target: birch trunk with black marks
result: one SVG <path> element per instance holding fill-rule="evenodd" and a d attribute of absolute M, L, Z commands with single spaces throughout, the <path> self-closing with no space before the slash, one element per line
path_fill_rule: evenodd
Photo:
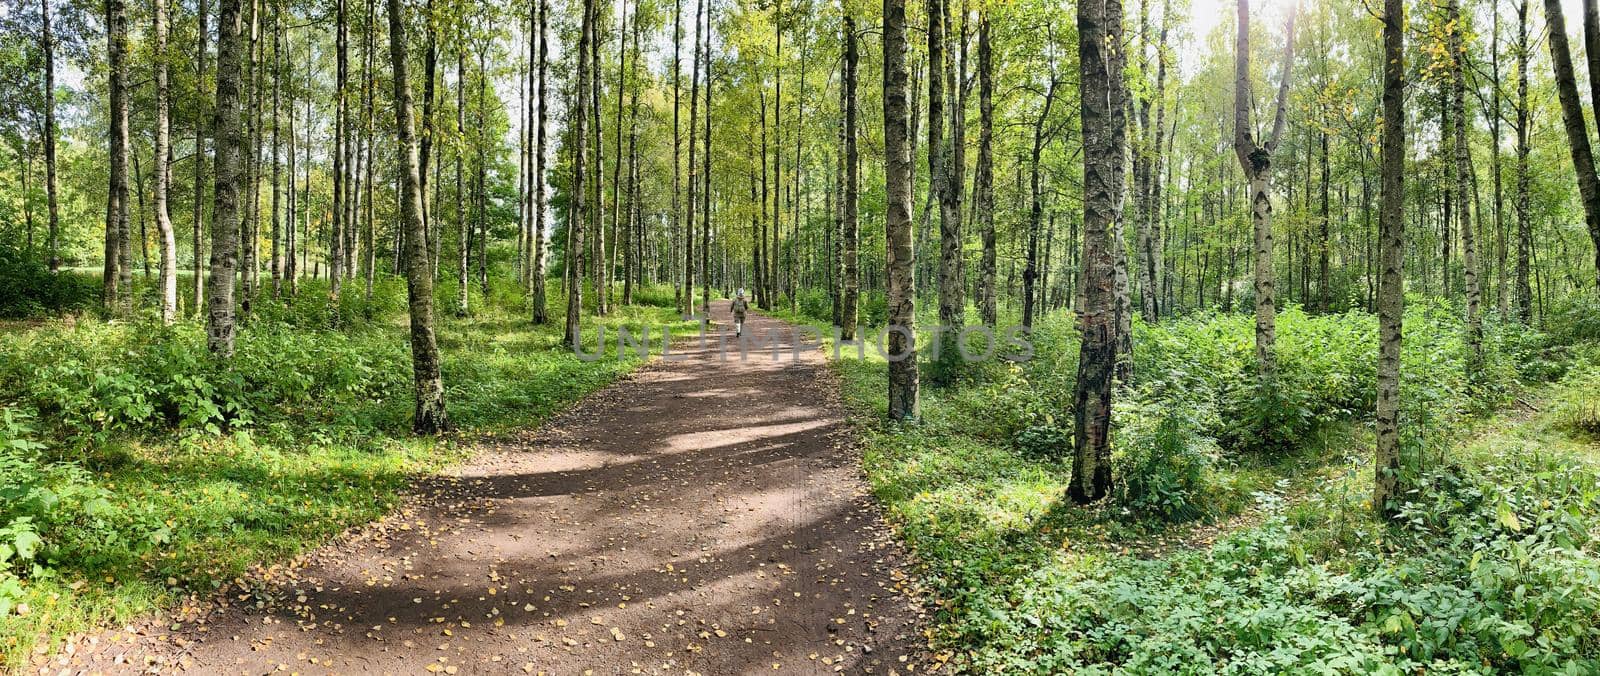
<path fill-rule="evenodd" d="M 206 126 L 211 121 L 207 98 L 204 94 L 207 69 L 207 0 L 197 0 L 197 43 L 195 52 L 197 92 L 194 152 L 194 171 L 192 213 L 192 257 L 193 261 L 192 292 L 192 312 L 198 317 L 205 302 L 205 275 L 202 270 L 202 252 L 204 244 L 204 191 L 206 180 Z"/>
<path fill-rule="evenodd" d="M 166 57 L 169 34 L 167 0 L 153 0 L 153 31 L 155 61 L 156 107 L 154 138 L 155 182 L 154 187 L 154 203 L 155 219 L 160 240 L 160 269 L 159 273 L 160 305 L 159 317 L 163 324 L 172 324 L 176 319 L 178 310 L 176 268 L 176 241 L 170 214 L 168 197 L 170 181 L 170 100 L 169 69 Z"/>
<path fill-rule="evenodd" d="M 568 244 L 565 261 L 567 294 L 565 321 L 566 344 L 575 350 L 579 347 L 583 281 L 581 261 L 584 249 L 584 225 L 588 215 L 588 201 L 585 183 L 586 175 L 587 146 L 585 142 L 588 122 L 590 59 L 589 41 L 594 38 L 595 0 L 584 0 L 577 57 L 577 83 L 571 115 L 572 142 L 569 146 L 573 152 L 571 198 L 573 204 L 569 210 L 568 227 Z"/>
<path fill-rule="evenodd" d="M 1276 379 L 1277 372 L 1274 345 L 1276 336 L 1275 276 L 1273 259 L 1272 207 L 1270 199 L 1272 155 L 1281 139 L 1287 116 L 1287 96 L 1290 86 L 1293 55 L 1295 14 L 1292 9 L 1286 27 L 1285 52 L 1271 132 L 1265 143 L 1258 144 L 1251 130 L 1250 110 L 1253 100 L 1250 72 L 1249 35 L 1249 0 L 1238 0 L 1235 66 L 1234 148 L 1243 172 L 1248 180 L 1254 236 L 1255 350 L 1259 381 L 1269 387 Z"/>
<path fill-rule="evenodd" d="M 224 0 L 219 5 L 218 28 L 218 72 L 213 127 L 215 134 L 216 157 L 213 216 L 207 324 L 208 346 L 212 354 L 223 359 L 231 358 L 234 350 L 235 320 L 234 295 L 241 220 L 245 146 L 242 122 L 241 80 L 247 56 L 242 0 Z"/>
<path fill-rule="evenodd" d="M 412 115 L 412 101 L 407 72 L 406 23 L 402 14 L 401 0 L 388 0 L 390 52 L 399 150 L 402 166 L 400 205 L 406 236 L 405 260 L 410 316 L 410 331 L 415 401 L 413 431 L 418 434 L 435 434 L 449 429 L 433 315 L 433 273 L 423 219 L 423 200 L 420 163 Z"/>
<path fill-rule="evenodd" d="M 1483 360 L 1483 331 L 1481 315 L 1481 293 L 1477 239 L 1469 207 L 1474 192 L 1471 188 L 1471 157 L 1467 136 L 1470 123 L 1465 111 L 1465 97 L 1466 93 L 1465 66 L 1466 55 L 1462 34 L 1465 29 L 1460 20 L 1460 0 L 1449 0 L 1447 6 L 1448 25 L 1452 28 L 1447 38 L 1451 59 L 1451 86 L 1450 103 L 1455 123 L 1453 139 L 1454 149 L 1455 190 L 1462 245 L 1466 304 L 1467 337 L 1470 359 L 1468 377 L 1476 377 Z M 1594 0 L 1586 0 L 1589 5 Z"/>
<path fill-rule="evenodd" d="M 1517 217 L 1516 308 L 1518 318 L 1524 324 L 1530 324 L 1532 319 L 1532 289 L 1530 276 L 1532 248 L 1531 178 L 1529 170 L 1531 110 L 1529 106 L 1527 69 L 1529 64 L 1528 15 L 1529 0 L 1522 0 L 1518 6 L 1516 134 L 1517 138 L 1516 156 L 1517 176 L 1515 206 Z"/>
<path fill-rule="evenodd" d="M 844 163 L 842 201 L 842 225 L 840 235 L 840 266 L 841 306 L 839 323 L 842 339 L 855 340 L 858 318 L 859 280 L 859 209 L 860 161 L 858 144 L 859 134 L 859 50 L 854 16 L 847 13 L 843 19 L 844 47 L 845 52 L 842 82 L 842 90 L 844 114 L 843 149 Z"/>
<path fill-rule="evenodd" d="M 1074 422 L 1074 453 L 1068 495 L 1075 503 L 1088 504 L 1108 495 L 1112 482 L 1109 433 L 1120 327 L 1117 315 L 1114 251 L 1122 246 L 1113 224 L 1118 217 L 1124 159 L 1123 137 L 1118 133 L 1118 110 L 1125 105 L 1121 72 L 1113 45 L 1122 44 L 1122 0 L 1083 0 L 1077 7 L 1080 77 L 1080 115 L 1084 146 L 1083 159 L 1084 178 L 1083 311 L 1079 318 L 1080 350 L 1072 411 Z"/>
<path fill-rule="evenodd" d="M 994 111 L 993 103 L 994 77 L 993 53 L 989 15 L 986 9 L 980 12 L 978 45 L 979 107 L 980 115 L 979 146 L 973 186 L 976 218 L 982 233 L 982 250 L 979 272 L 979 311 L 982 323 L 992 329 L 997 325 L 996 248 L 994 213 L 994 174 L 993 141 Z"/>
<path fill-rule="evenodd" d="M 1373 506 L 1381 514 L 1390 515 L 1390 501 L 1401 493 L 1401 462 L 1399 433 L 1400 361 L 1404 304 L 1404 158 L 1405 148 L 1404 83 L 1405 67 L 1403 46 L 1405 23 L 1403 0 L 1384 0 L 1383 31 L 1383 88 L 1382 92 L 1381 191 L 1379 218 L 1379 287 L 1377 300 L 1379 319 L 1379 356 L 1377 368 L 1376 433 Z"/>
<path fill-rule="evenodd" d="M 106 0 L 105 6 L 108 49 L 109 159 L 109 170 L 103 286 L 103 301 L 108 314 L 125 317 L 131 314 L 131 248 L 129 226 L 129 188 L 128 184 L 129 124 L 126 53 L 127 49 L 127 12 L 123 0 Z"/>
<path fill-rule="evenodd" d="M 906 19 L 905 0 L 884 0 L 882 33 L 886 211 L 885 216 L 888 332 L 886 352 L 890 359 L 888 366 L 888 417 L 892 420 L 915 420 L 919 413 L 919 389 L 914 327 L 915 280 L 912 240 L 912 186 L 907 104 L 908 90 Z"/>
<path fill-rule="evenodd" d="M 545 222 L 546 196 L 545 165 L 549 91 L 547 86 L 548 64 L 548 0 L 538 0 L 538 71 L 537 78 L 538 104 L 535 136 L 533 189 L 534 195 L 533 224 L 532 323 L 539 325 L 547 323 L 547 296 L 545 262 Z"/>
<path fill-rule="evenodd" d="M 41 20 L 41 40 L 44 64 L 43 103 L 43 150 L 46 174 L 46 184 L 48 219 L 49 268 L 52 273 L 59 272 L 61 263 L 59 234 L 60 228 L 57 174 L 55 97 L 55 46 L 49 0 L 40 0 Z"/>
<path fill-rule="evenodd" d="M 1557 90 L 1584 213 L 1586 226 L 1596 250 L 1595 257 L 1596 284 L 1600 286 L 1600 178 L 1596 174 L 1592 147 L 1576 83 L 1560 0 L 1545 0 L 1545 9 L 1550 28 L 1548 40 L 1554 67 Z M 1585 44 L 1587 50 L 1600 50 L 1600 20 L 1597 16 L 1597 0 L 1583 0 Z M 1600 73 L 1593 70 L 1600 67 L 1600 54 L 1590 53 L 1588 57 L 1592 98 L 1600 102 Z"/>

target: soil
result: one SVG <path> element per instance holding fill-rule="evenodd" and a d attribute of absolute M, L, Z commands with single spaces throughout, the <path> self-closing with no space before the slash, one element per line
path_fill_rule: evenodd
<path fill-rule="evenodd" d="M 81 639 L 37 667 L 50 673 L 67 672 L 656 674 L 843 673 L 903 674 L 924 671 L 923 615 L 902 569 L 907 560 L 865 489 L 848 426 L 820 350 L 789 351 L 792 326 L 751 312 L 746 333 L 782 332 L 785 351 L 775 362 L 768 351 L 741 361 L 735 348 L 724 362 L 713 339 L 703 348 L 694 340 L 675 346 L 675 361 L 660 358 L 534 430 L 486 442 L 473 459 L 449 474 L 420 481 L 403 509 L 294 561 L 276 566 L 167 616 Z M 717 327 L 732 327 L 725 302 L 712 312 Z"/>

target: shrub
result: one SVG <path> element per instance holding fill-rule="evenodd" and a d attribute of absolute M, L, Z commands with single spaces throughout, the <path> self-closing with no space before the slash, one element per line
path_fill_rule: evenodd
<path fill-rule="evenodd" d="M 1569 375 L 1562 390 L 1567 394 L 1556 402 L 1556 421 L 1570 433 L 1600 438 L 1600 366 L 1591 368 Z"/>
<path fill-rule="evenodd" d="M 207 352 L 200 325 L 52 325 L 17 334 L 0 336 L 0 382 L 13 403 L 24 405 L 49 418 L 66 444 L 80 448 L 100 446 L 114 436 L 168 431 L 218 433 L 226 429 L 265 427 L 292 435 L 296 430 L 326 436 L 332 431 L 352 435 L 395 417 L 383 414 L 407 393 L 409 374 L 407 346 L 384 331 L 307 331 L 258 319 L 249 330 L 239 333 L 234 360 L 226 366 L 213 361 Z"/>
<path fill-rule="evenodd" d="M 833 322 L 832 307 L 832 298 L 829 292 L 819 289 L 806 289 L 799 292 L 798 305 L 801 316 L 820 322 Z"/>
<path fill-rule="evenodd" d="M 1578 291 L 1553 300 L 1546 309 L 1544 326 L 1557 344 L 1600 341 L 1600 297 L 1590 291 Z"/>
<path fill-rule="evenodd" d="M 662 308 L 675 308 L 677 303 L 676 288 L 673 284 L 656 284 L 652 285 L 640 285 L 634 289 L 634 299 L 637 304 Z M 557 288 L 559 280 L 553 279 L 547 281 L 547 289 L 553 290 L 547 292 L 547 297 L 554 298 L 558 296 L 552 291 Z"/>
<path fill-rule="evenodd" d="M 303 279 L 299 281 L 297 293 L 290 297 L 285 290 L 281 299 L 272 299 L 270 282 L 259 290 L 252 307 L 254 319 L 262 322 L 314 329 L 325 328 L 336 325 L 347 328 L 401 315 L 407 311 L 407 288 L 403 278 L 382 274 L 374 280 L 373 294 L 369 297 L 365 294 L 365 282 L 361 279 L 345 281 L 336 313 L 331 303 L 329 282 L 324 279 Z M 452 307 L 446 304 L 437 307 Z"/>
<path fill-rule="evenodd" d="M 97 308 L 100 290 L 98 280 L 89 276 L 65 271 L 52 274 L 46 261 L 25 251 L 12 242 L 0 241 L 0 319 L 24 319 L 75 312 L 86 312 Z"/>
<path fill-rule="evenodd" d="M 93 527 L 112 509 L 105 491 L 90 484 L 88 474 L 74 465 L 50 461 L 44 455 L 45 445 L 36 440 L 37 432 L 32 422 L 33 416 L 12 407 L 0 408 L 0 617 L 4 617 L 23 596 L 22 579 L 47 574 L 45 547 L 54 531 L 69 527 Z"/>
<path fill-rule="evenodd" d="M 1016 432 L 1012 439 L 1012 444 L 1023 457 L 1040 462 L 1052 461 L 1069 456 L 1073 443 L 1071 430 L 1055 425 L 1046 423 L 1028 426 Z"/>
<path fill-rule="evenodd" d="M 1178 414 L 1161 415 L 1153 410 L 1120 417 L 1130 422 L 1119 430 L 1120 442 L 1113 457 L 1115 483 L 1112 496 L 1129 517 L 1177 523 L 1209 516 L 1216 512 L 1214 505 L 1221 504 L 1221 490 L 1214 469 L 1220 457 L 1215 442 L 1196 431 L 1194 423 Z"/>

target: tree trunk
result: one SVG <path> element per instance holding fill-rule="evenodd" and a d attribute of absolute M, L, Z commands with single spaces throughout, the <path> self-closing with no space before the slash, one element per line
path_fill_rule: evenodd
<path fill-rule="evenodd" d="M 1273 262 L 1272 206 L 1270 200 L 1272 154 L 1281 139 L 1286 119 L 1286 108 L 1292 62 L 1295 13 L 1292 9 L 1287 25 L 1285 52 L 1273 126 L 1270 136 L 1264 144 L 1258 145 L 1251 134 L 1249 113 L 1253 100 L 1249 68 L 1249 0 L 1238 0 L 1235 67 L 1234 146 L 1241 166 L 1248 180 L 1254 236 L 1255 347 L 1259 379 L 1263 386 L 1270 386 L 1276 379 L 1275 337 L 1275 276 Z"/>
<path fill-rule="evenodd" d="M 241 199 L 244 203 L 241 213 L 240 237 L 239 314 L 247 322 L 251 312 L 257 286 L 259 211 L 261 124 L 260 93 L 264 82 L 261 78 L 260 0 L 251 0 L 247 37 L 247 66 L 244 70 L 244 87 L 249 90 L 242 100 L 242 113 L 247 116 L 243 122 L 246 126 L 242 149 L 244 156 L 242 171 Z"/>
<path fill-rule="evenodd" d="M 1455 123 L 1453 143 L 1456 197 L 1462 245 L 1466 302 L 1467 340 L 1470 357 L 1468 377 L 1477 378 L 1483 356 L 1483 332 L 1481 316 L 1481 294 L 1476 233 L 1468 207 L 1470 199 L 1471 158 L 1467 135 L 1470 124 L 1465 112 L 1465 63 L 1466 55 L 1462 35 L 1464 28 L 1460 22 L 1460 0 L 1447 0 L 1448 23 L 1452 28 L 1448 37 L 1452 74 L 1450 105 Z M 1594 0 L 1585 0 L 1591 6 Z"/>
<path fill-rule="evenodd" d="M 231 358 L 234 347 L 235 322 L 234 295 L 241 217 L 245 145 L 242 124 L 241 78 L 244 72 L 246 49 L 242 0 L 223 0 L 219 5 L 218 28 L 219 32 L 217 85 L 213 126 L 216 134 L 216 167 L 214 183 L 213 244 L 211 252 L 207 327 L 209 348 L 213 355 L 225 359 Z"/>
<path fill-rule="evenodd" d="M 1517 315 L 1523 324 L 1530 324 L 1532 319 L 1532 290 L 1530 282 L 1530 258 L 1532 254 L 1532 221 L 1529 168 L 1531 111 L 1529 106 L 1527 69 L 1529 64 L 1528 23 L 1528 0 L 1522 0 L 1518 6 L 1517 76 L 1517 101 L 1516 118 L 1517 145 L 1516 152 L 1517 178 L 1515 202 L 1518 236 L 1516 270 L 1516 292 Z"/>
<path fill-rule="evenodd" d="M 997 326 L 996 249 L 994 214 L 994 175 L 993 144 L 994 108 L 993 103 L 994 69 L 989 12 L 985 9 L 980 12 L 978 46 L 980 106 L 979 146 L 973 188 L 977 222 L 982 232 L 983 249 L 980 263 L 979 308 L 982 323 L 991 329 Z"/>
<path fill-rule="evenodd" d="M 1330 277 L 1331 273 L 1330 194 L 1331 171 L 1329 153 L 1329 135 L 1325 130 L 1320 133 L 1321 197 L 1321 209 L 1318 224 L 1318 289 L 1320 298 L 1317 306 L 1324 312 L 1330 312 L 1332 308 L 1332 294 Z"/>
<path fill-rule="evenodd" d="M 913 197 L 912 192 L 907 103 L 908 93 L 906 18 L 905 0 L 884 0 L 882 33 L 886 211 L 885 215 L 888 331 L 886 352 L 888 356 L 888 417 L 892 420 L 914 420 L 919 416 L 917 355 L 914 340 L 915 333 L 914 298 L 915 288 L 911 214 Z"/>
<path fill-rule="evenodd" d="M 1500 2 L 1494 2 L 1491 8 L 1492 21 L 1490 51 L 1491 68 L 1490 103 L 1485 114 L 1491 130 L 1490 144 L 1495 236 L 1495 285 L 1496 303 L 1502 316 L 1508 316 L 1510 311 L 1508 274 L 1507 270 L 1508 246 L 1505 224 L 1501 151 L 1503 106 L 1501 100 L 1500 53 Z"/>
<path fill-rule="evenodd" d="M 366 32 L 364 36 L 364 60 L 365 66 L 363 90 L 364 142 L 364 182 L 365 199 L 364 228 L 366 244 L 365 252 L 365 298 L 371 300 L 375 280 L 377 243 L 374 213 L 374 165 L 375 97 L 376 13 L 375 0 L 366 0 Z"/>
<path fill-rule="evenodd" d="M 298 273 L 297 252 L 300 245 L 297 232 L 298 214 L 300 206 L 297 187 L 299 146 L 298 135 L 295 128 L 296 108 L 293 91 L 291 88 L 287 107 L 288 113 L 288 130 L 287 186 L 284 238 L 284 254 L 283 267 L 289 295 L 292 297 L 298 293 Z M 284 40 L 289 50 L 289 61 L 287 78 L 292 86 L 294 73 L 292 36 L 286 34 Z"/>
<path fill-rule="evenodd" d="M 1069 498 L 1082 505 L 1104 498 L 1111 490 L 1110 426 L 1119 326 L 1116 310 L 1114 250 L 1122 246 L 1111 224 L 1119 217 L 1120 177 L 1124 169 L 1122 138 L 1117 132 L 1117 112 L 1125 103 L 1119 64 L 1111 45 L 1122 44 L 1122 0 L 1086 0 L 1077 6 L 1081 92 L 1080 111 L 1085 149 L 1083 154 L 1084 172 L 1083 311 L 1079 318 L 1081 341 L 1072 413 L 1074 420 L 1074 453 Z"/>
<path fill-rule="evenodd" d="M 280 208 L 282 198 L 280 149 L 281 145 L 281 134 L 279 117 L 281 108 L 282 52 L 282 3 L 275 3 L 272 29 L 273 41 L 272 137 L 271 142 L 272 184 L 271 205 L 271 250 L 270 271 L 273 299 L 280 298 L 284 270 L 281 247 L 283 232 Z"/>
<path fill-rule="evenodd" d="M 1400 495 L 1401 465 L 1398 422 L 1399 410 L 1402 325 L 1404 298 L 1404 166 L 1405 140 L 1404 93 L 1404 6 L 1402 0 L 1384 0 L 1381 168 L 1382 184 L 1379 218 L 1380 248 L 1378 307 L 1380 328 L 1376 412 L 1376 440 L 1373 506 L 1381 514 L 1391 514 L 1390 501 Z"/>
<path fill-rule="evenodd" d="M 475 112 L 476 140 L 477 150 L 475 180 L 475 193 L 478 260 L 478 280 L 480 291 L 486 304 L 489 296 L 487 261 L 487 241 L 490 235 L 487 217 L 487 149 L 485 110 L 487 106 L 487 93 L 489 81 L 486 69 L 486 47 L 480 44 L 478 55 L 479 77 L 478 99 Z"/>
<path fill-rule="evenodd" d="M 639 212 L 638 127 L 639 90 L 643 87 L 639 75 L 639 63 L 642 58 L 640 47 L 641 22 L 639 8 L 636 1 L 632 33 L 633 60 L 631 64 L 632 89 L 629 100 L 629 120 L 628 143 L 629 171 L 627 179 L 628 193 L 628 212 L 624 228 L 627 232 L 623 236 L 622 243 L 624 250 L 624 283 L 622 303 L 629 306 L 633 303 L 635 282 L 640 276 L 638 260 L 642 247 L 642 236 L 636 241 L 635 234 L 642 226 L 639 219 Z M 619 151 L 621 146 L 620 137 L 620 115 L 619 111 Z M 622 93 L 619 86 L 619 107 Z"/>
<path fill-rule="evenodd" d="M 437 280 L 442 229 L 437 216 L 439 177 L 442 163 L 433 156 L 437 140 L 435 112 L 436 104 L 436 83 L 439 78 L 438 69 L 438 45 L 437 37 L 439 21 L 433 0 L 426 0 L 425 21 L 426 45 L 423 60 L 424 73 L 423 98 L 421 117 L 422 127 L 419 145 L 419 186 L 422 209 L 421 215 L 424 226 L 424 239 L 431 276 Z"/>
<path fill-rule="evenodd" d="M 1057 80 L 1052 72 L 1040 113 L 1033 126 L 1033 140 L 1030 158 L 1030 206 L 1028 220 L 1028 236 L 1025 263 L 1022 275 L 1022 327 L 1032 330 L 1036 309 L 1036 282 L 1039 277 L 1039 239 L 1043 221 L 1043 201 L 1041 177 L 1041 157 L 1048 140 L 1046 134 L 1046 125 L 1056 94 Z"/>
<path fill-rule="evenodd" d="M 567 293 L 565 334 L 567 345 L 575 349 L 579 347 L 583 279 L 580 264 L 584 248 L 584 224 L 588 215 L 586 186 L 587 134 L 590 79 L 590 41 L 594 38 L 595 0 L 584 0 L 577 56 L 577 85 L 571 114 L 573 141 L 570 146 L 574 154 L 572 162 L 572 182 L 570 198 L 573 202 L 568 221 L 568 244 L 565 267 L 566 271 Z"/>
<path fill-rule="evenodd" d="M 205 279 L 202 269 L 202 257 L 204 225 L 203 197 L 206 180 L 206 125 L 210 120 L 208 102 L 204 96 L 207 67 L 207 0 L 197 0 L 196 88 L 197 92 L 195 130 L 193 200 L 192 204 L 193 312 L 198 316 L 205 301 L 204 289 Z"/>
<path fill-rule="evenodd" d="M 1600 286 L 1600 179 L 1596 173 L 1593 154 L 1587 126 L 1577 89 L 1560 0 L 1546 0 L 1545 5 L 1549 31 L 1549 44 L 1555 69 L 1556 85 L 1584 212 L 1587 229 L 1595 246 L 1596 283 Z M 1597 0 L 1584 0 L 1584 28 L 1586 49 L 1600 49 L 1600 18 L 1597 18 Z M 1600 102 L 1600 72 L 1590 72 L 1592 97 Z M 1588 54 L 1590 70 L 1600 68 L 1600 54 Z"/>
<path fill-rule="evenodd" d="M 773 243 L 771 264 L 773 285 L 771 303 L 776 307 L 780 288 L 788 289 L 781 282 L 782 261 L 784 257 L 779 241 L 783 225 L 781 203 L 784 181 L 782 170 L 783 141 L 782 130 L 782 0 L 777 0 L 774 4 L 774 33 L 775 41 L 774 64 L 774 98 L 773 102 L 771 220 Z M 795 243 L 791 238 L 789 256 L 793 259 Z"/>
<path fill-rule="evenodd" d="M 548 322 L 544 248 L 544 221 L 546 201 L 545 186 L 546 129 L 548 112 L 547 105 L 549 93 L 547 86 L 548 58 L 548 0 L 538 0 L 538 64 L 537 87 L 539 100 L 536 120 L 534 170 L 534 221 L 532 315 L 532 323 L 539 325 Z"/>
<path fill-rule="evenodd" d="M 108 49 L 110 128 L 109 133 L 109 186 L 106 217 L 106 230 L 103 287 L 103 302 L 108 313 L 125 317 L 131 314 L 131 263 L 129 236 L 128 171 L 127 167 L 129 148 L 126 51 L 127 47 L 126 8 L 122 0 L 105 0 Z"/>
<path fill-rule="evenodd" d="M 711 170 L 713 81 L 712 42 L 713 8 L 708 4 L 704 29 L 706 37 L 704 42 L 705 84 L 704 146 L 702 160 L 702 184 L 701 195 L 702 200 L 701 259 L 702 304 L 703 316 L 709 317 L 710 309 L 710 272 L 709 249 L 711 241 L 711 207 L 712 175 Z"/>
<path fill-rule="evenodd" d="M 468 212 L 465 203 L 465 187 L 464 180 L 466 84 L 465 71 L 465 56 L 466 44 L 464 18 L 458 15 L 456 29 L 456 96 L 454 153 L 455 213 L 458 240 L 457 253 L 457 292 L 456 313 L 457 317 L 466 317 L 469 312 L 470 256 L 472 243 Z"/>
<path fill-rule="evenodd" d="M 1161 297 L 1163 254 L 1162 234 L 1164 211 L 1162 202 L 1164 157 L 1162 148 L 1166 130 L 1166 84 L 1168 60 L 1167 49 L 1171 12 L 1170 0 L 1164 0 L 1162 22 L 1157 45 L 1157 75 L 1154 95 L 1157 109 L 1156 122 L 1152 129 L 1153 141 L 1149 150 L 1146 205 L 1142 215 L 1145 221 L 1144 240 L 1139 249 L 1141 273 L 1144 277 L 1141 283 L 1141 312 L 1146 322 L 1154 323 L 1158 321 L 1162 312 Z"/>
<path fill-rule="evenodd" d="M 594 174 L 592 184 L 591 206 L 593 213 L 591 224 L 591 268 L 595 299 L 595 311 L 598 316 L 608 314 L 610 270 L 607 260 L 608 239 L 606 234 L 604 188 L 606 171 L 604 158 L 603 111 L 603 98 L 604 84 L 602 76 L 601 44 L 603 40 L 601 32 L 601 18 L 598 12 L 605 12 L 609 16 L 611 3 L 604 3 L 596 5 L 595 35 L 590 44 L 591 54 L 591 121 L 593 126 L 592 139 L 594 154 Z"/>
<path fill-rule="evenodd" d="M 332 150 L 332 229 L 329 252 L 329 271 L 330 319 L 336 326 L 339 318 L 339 305 L 344 273 L 344 247 L 347 212 L 346 204 L 348 188 L 346 154 L 345 148 L 349 141 L 347 124 L 348 38 L 347 0 L 333 0 L 335 5 L 335 69 L 333 101 L 333 124 L 334 146 Z"/>
<path fill-rule="evenodd" d="M 689 127 L 686 218 L 684 224 L 684 302 L 685 314 L 694 313 L 695 246 L 694 241 L 697 186 L 698 116 L 700 69 L 700 41 L 704 36 L 700 27 L 704 16 L 705 0 L 696 0 L 695 33 L 692 58 Z"/>
<path fill-rule="evenodd" d="M 680 218 L 682 214 L 680 203 L 680 194 L 682 189 L 681 130 L 680 120 L 681 108 L 680 94 L 681 88 L 681 45 L 683 34 L 681 23 L 682 15 L 681 0 L 673 0 L 673 22 L 672 91 L 672 145 L 673 167 L 672 199 L 671 203 L 672 221 L 670 233 L 677 234 L 680 229 Z M 675 306 L 680 315 L 687 315 L 688 305 L 683 293 L 687 285 L 686 281 L 680 285 L 679 281 L 683 276 L 674 276 Z M 672 259 L 676 259 L 676 251 L 671 251 Z"/>
<path fill-rule="evenodd" d="M 940 195 L 941 217 L 940 237 L 939 294 L 940 329 L 946 332 L 950 340 L 956 340 L 964 323 L 966 302 L 965 293 L 966 277 L 963 256 L 963 241 L 962 205 L 964 198 L 965 170 L 965 95 L 966 12 L 963 6 L 961 31 L 957 36 L 960 58 L 956 60 L 947 54 L 945 62 L 949 75 L 949 99 L 952 104 L 949 112 L 950 138 L 943 164 L 945 174 Z M 946 4 L 942 19 L 948 24 L 950 20 Z M 959 356 L 956 350 L 949 350 L 944 353 L 952 358 Z"/>
<path fill-rule="evenodd" d="M 406 235 L 406 260 L 415 400 L 413 431 L 418 434 L 435 434 L 449 429 L 433 315 L 433 277 L 424 228 L 420 164 L 412 115 L 412 102 L 407 73 L 406 23 L 402 15 L 401 0 L 387 0 L 391 58 L 399 151 L 402 165 L 401 216 L 404 222 Z"/>
<path fill-rule="evenodd" d="M 170 93 L 167 62 L 168 12 L 166 0 L 154 0 L 153 5 L 153 19 L 156 95 L 156 113 L 154 139 L 155 180 L 154 191 L 155 218 L 160 240 L 160 318 L 163 324 L 172 324 L 177 316 L 176 244 L 168 203 L 168 191 L 170 180 Z M 47 154 L 47 164 L 53 164 L 53 159 L 49 159 Z"/>
<path fill-rule="evenodd" d="M 855 340 L 857 327 L 860 278 L 859 269 L 859 213 L 860 163 L 858 143 L 859 102 L 858 97 L 859 73 L 859 53 L 855 17 L 847 12 L 843 20 L 843 31 L 845 40 L 842 85 L 844 116 L 843 150 L 844 160 L 842 203 L 842 226 L 840 236 L 840 265 L 841 295 L 840 326 L 842 340 Z M 902 19 L 904 11 L 903 4 L 900 8 Z M 886 4 L 901 0 L 886 0 Z"/>
<path fill-rule="evenodd" d="M 52 273 L 59 272 L 61 263 L 59 235 L 59 205 L 57 181 L 55 97 L 55 45 L 52 30 L 52 20 L 49 0 L 40 0 L 42 27 L 41 39 L 44 62 L 43 109 L 43 146 L 46 174 L 46 187 L 48 207 L 49 268 Z"/>

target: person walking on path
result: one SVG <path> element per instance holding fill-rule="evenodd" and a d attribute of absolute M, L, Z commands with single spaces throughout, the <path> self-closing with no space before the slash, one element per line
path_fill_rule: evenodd
<path fill-rule="evenodd" d="M 734 319 L 736 337 L 742 336 L 742 326 L 745 320 L 748 307 L 748 302 L 745 297 L 745 291 L 741 289 L 737 291 L 736 296 L 731 305 L 731 309 Z"/>

